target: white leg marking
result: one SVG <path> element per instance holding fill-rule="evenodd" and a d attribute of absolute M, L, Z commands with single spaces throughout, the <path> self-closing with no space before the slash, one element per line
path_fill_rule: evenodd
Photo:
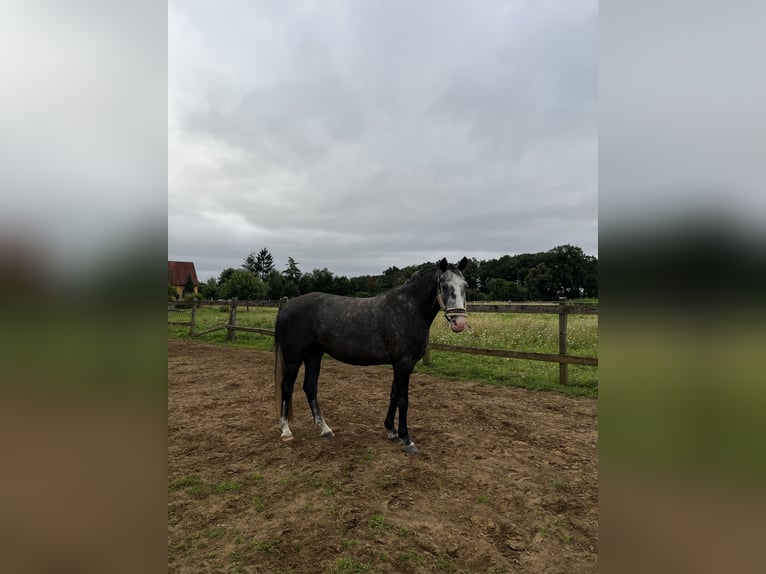
<path fill-rule="evenodd" d="M 321 434 L 322 437 L 333 437 L 334 435 L 332 430 L 326 423 L 322 417 L 321 417 L 315 420 L 316 426 L 320 426 L 322 431 Z"/>
<path fill-rule="evenodd" d="M 293 439 L 293 434 L 289 427 L 288 420 L 285 416 L 280 418 L 281 435 L 281 439 L 286 442 Z"/>

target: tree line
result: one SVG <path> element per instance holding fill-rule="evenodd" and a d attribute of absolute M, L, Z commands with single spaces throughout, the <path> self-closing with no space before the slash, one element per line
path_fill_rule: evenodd
<path fill-rule="evenodd" d="M 570 245 L 562 245 L 545 252 L 503 256 L 496 259 L 482 260 L 472 259 L 464 274 L 469 286 L 468 299 L 472 301 L 552 301 L 562 297 L 573 299 L 598 297 L 598 261 L 596 257 L 586 255 L 581 248 Z M 378 275 L 364 275 L 350 278 L 336 275 L 325 267 L 305 273 L 300 270 L 299 265 L 291 256 L 282 270 L 278 270 L 270 251 L 265 247 L 259 251 L 251 253 L 245 258 L 241 267 L 224 269 L 219 276 L 199 285 L 201 298 L 213 300 L 235 298 L 246 300 L 279 299 L 316 291 L 359 297 L 373 296 L 406 282 L 413 274 L 426 267 L 435 266 L 437 262 L 426 262 L 401 268 L 392 266 Z"/>

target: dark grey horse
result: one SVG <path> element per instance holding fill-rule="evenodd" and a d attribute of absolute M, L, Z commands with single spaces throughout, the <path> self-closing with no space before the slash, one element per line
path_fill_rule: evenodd
<path fill-rule="evenodd" d="M 431 325 L 438 312 L 442 310 L 453 331 L 462 332 L 467 325 L 466 300 L 467 284 L 461 272 L 467 267 L 465 256 L 455 268 L 442 258 L 439 266 L 419 272 L 404 284 L 375 297 L 355 298 L 315 292 L 297 297 L 287 302 L 278 313 L 275 331 L 276 352 L 275 389 L 276 404 L 283 442 L 294 438 L 288 423 L 292 413 L 292 396 L 294 386 L 301 364 L 305 366 L 304 390 L 316 425 L 320 427 L 322 437 L 333 437 L 333 432 L 323 419 L 317 400 L 318 377 L 324 352 L 340 361 L 354 365 L 392 364 L 394 373 L 389 406 L 384 424 L 390 440 L 401 439 L 405 452 L 416 453 L 417 449 L 408 434 L 407 421 L 409 379 L 415 365 L 425 354 Z M 398 407 L 398 434 L 393 422 Z"/>

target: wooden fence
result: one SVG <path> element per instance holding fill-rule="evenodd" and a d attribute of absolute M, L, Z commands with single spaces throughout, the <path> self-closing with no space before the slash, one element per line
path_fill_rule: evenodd
<path fill-rule="evenodd" d="M 435 343 L 429 342 L 423 361 L 425 365 L 431 364 L 430 351 L 434 350 L 517 359 L 559 363 L 559 384 L 568 385 L 568 364 L 598 367 L 597 357 L 586 357 L 567 354 L 567 316 L 577 314 L 598 314 L 598 306 L 587 304 L 571 304 L 562 299 L 558 304 L 468 304 L 468 313 L 516 313 L 555 314 L 559 316 L 559 353 L 543 353 L 498 349 L 490 349 Z M 274 330 L 241 326 L 237 325 L 237 308 L 241 306 L 281 307 L 282 301 L 247 301 L 229 300 L 227 301 L 199 301 L 191 305 L 191 322 L 176 322 L 168 321 L 168 325 L 188 326 L 190 336 L 195 337 L 221 330 L 227 330 L 226 340 L 231 341 L 235 340 L 237 331 L 252 332 L 274 337 Z M 199 305 L 212 305 L 219 306 L 228 305 L 229 313 L 227 323 L 199 332 L 195 332 L 196 310 Z"/>

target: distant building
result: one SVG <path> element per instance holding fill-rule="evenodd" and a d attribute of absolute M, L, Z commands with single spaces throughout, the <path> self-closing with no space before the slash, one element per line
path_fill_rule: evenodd
<path fill-rule="evenodd" d="M 199 282 L 197 278 L 195 267 L 193 262 L 168 261 L 168 278 L 169 284 L 173 286 L 176 290 L 179 298 L 183 297 L 185 293 L 190 293 L 192 287 L 194 295 L 198 293 Z"/>

